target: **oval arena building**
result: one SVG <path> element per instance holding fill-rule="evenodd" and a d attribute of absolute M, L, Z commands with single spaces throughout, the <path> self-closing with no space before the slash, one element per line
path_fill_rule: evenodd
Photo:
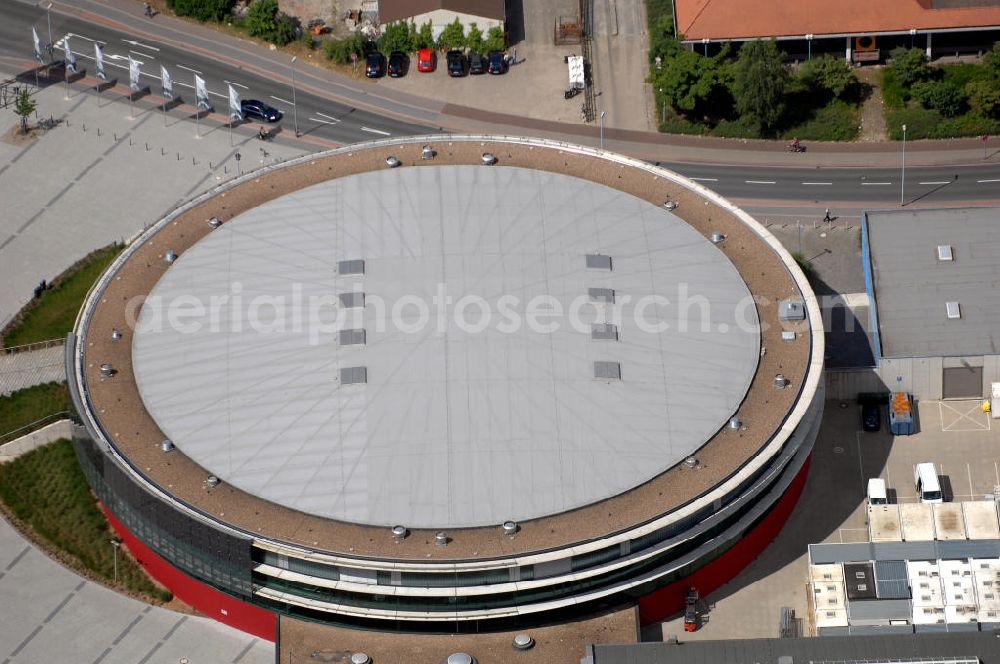
<path fill-rule="evenodd" d="M 557 624 L 632 605 L 645 624 L 677 612 L 691 586 L 706 594 L 730 579 L 774 539 L 802 491 L 822 413 L 823 329 L 815 297 L 793 259 L 764 227 L 724 198 L 668 170 L 611 152 L 537 139 L 484 136 L 429 136 L 355 145 L 271 166 L 228 182 L 176 209 L 131 242 L 90 291 L 66 349 L 71 391 L 92 440 L 74 441 L 83 469 L 112 524 L 137 560 L 180 599 L 218 620 L 274 641 L 280 617 L 390 633 L 497 632 Z"/>

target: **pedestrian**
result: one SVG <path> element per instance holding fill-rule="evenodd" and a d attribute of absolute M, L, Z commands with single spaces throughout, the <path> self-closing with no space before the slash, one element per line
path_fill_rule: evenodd
<path fill-rule="evenodd" d="M 826 210 L 825 208 L 825 213 L 823 221 L 826 222 L 831 222 L 832 220 L 831 216 L 830 215 L 830 211 L 828 207 Z"/>
<path fill-rule="evenodd" d="M 144 4 L 144 13 L 146 17 L 148 17 L 152 18 L 153 14 L 152 8 L 150 4 L 146 1 Z"/>

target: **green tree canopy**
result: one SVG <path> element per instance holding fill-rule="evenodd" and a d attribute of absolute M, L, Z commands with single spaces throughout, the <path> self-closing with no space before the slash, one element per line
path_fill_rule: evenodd
<path fill-rule="evenodd" d="M 733 72 L 733 91 L 737 110 L 745 119 L 766 129 L 772 128 L 779 121 L 784 109 L 784 97 L 789 78 L 789 71 L 774 40 L 754 40 L 742 44 Z"/>
<path fill-rule="evenodd" d="M 472 22 L 469 27 L 468 33 L 466 36 L 466 44 L 470 51 L 479 53 L 483 52 L 485 42 L 483 33 L 476 23 Z"/>
<path fill-rule="evenodd" d="M 21 132 L 26 134 L 28 130 L 28 119 L 31 114 L 35 112 L 37 105 L 27 90 L 22 90 L 18 96 L 13 110 L 20 117 L 20 122 Z"/>
<path fill-rule="evenodd" d="M 502 28 L 498 26 L 493 26 L 488 30 L 484 46 L 486 51 L 498 51 L 506 49 L 506 36 Z"/>
<path fill-rule="evenodd" d="M 682 113 L 703 115 L 712 110 L 717 111 L 718 107 L 712 102 L 728 96 L 729 69 L 724 61 L 728 55 L 728 45 L 718 56 L 704 57 L 673 42 L 678 46 L 661 55 L 662 60 L 660 68 L 652 68 L 651 82 L 660 99 L 668 103 L 677 111 Z M 716 106 L 713 110 L 708 107 Z"/>
<path fill-rule="evenodd" d="M 966 85 L 965 90 L 970 106 L 982 116 L 992 118 L 1000 118 L 1000 86 L 996 81 L 974 80 Z"/>
<path fill-rule="evenodd" d="M 911 95 L 926 107 L 936 110 L 946 117 L 954 117 L 960 113 L 965 102 L 965 95 L 953 84 L 941 81 L 918 81 L 911 87 Z"/>
<path fill-rule="evenodd" d="M 800 78 L 809 87 L 814 90 L 824 90 L 839 98 L 856 87 L 858 83 L 858 79 L 852 65 L 844 59 L 825 55 L 824 57 L 812 60 L 804 64 L 801 69 Z"/>
<path fill-rule="evenodd" d="M 282 46 L 294 40 L 295 36 L 296 23 L 294 19 L 280 12 L 277 0 L 254 0 L 249 8 L 246 19 L 247 30 L 250 35 L 272 42 L 278 46 Z"/>
<path fill-rule="evenodd" d="M 435 43 L 433 36 L 433 26 L 430 20 L 420 25 L 414 45 L 417 49 L 434 47 Z"/>
<path fill-rule="evenodd" d="M 457 17 L 453 22 L 448 24 L 442 32 L 437 41 L 439 46 L 450 49 L 455 48 L 462 48 L 465 44 L 465 37 L 464 26 Z"/>
<path fill-rule="evenodd" d="M 399 21 L 388 24 L 382 34 L 379 38 L 378 42 L 380 50 L 387 53 L 398 51 L 409 52 L 413 50 L 413 43 L 411 39 L 411 27 L 412 23 L 405 21 Z"/>
<path fill-rule="evenodd" d="M 927 64 L 927 59 L 923 49 L 898 47 L 890 52 L 890 62 L 887 69 L 891 74 L 904 88 L 908 89 L 918 82 L 930 80 L 935 72 Z"/>
<path fill-rule="evenodd" d="M 180 16 L 190 16 L 201 21 L 221 21 L 227 16 L 236 0 L 168 0 L 167 5 Z"/>

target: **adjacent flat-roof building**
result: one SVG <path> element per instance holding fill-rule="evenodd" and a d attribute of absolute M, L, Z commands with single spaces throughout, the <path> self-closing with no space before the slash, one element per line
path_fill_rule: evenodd
<path fill-rule="evenodd" d="M 908 391 L 923 399 L 958 398 L 979 398 L 989 396 L 991 384 L 1000 380 L 1000 207 L 934 208 L 864 212 L 862 219 L 862 252 L 878 375 L 891 391 Z"/>

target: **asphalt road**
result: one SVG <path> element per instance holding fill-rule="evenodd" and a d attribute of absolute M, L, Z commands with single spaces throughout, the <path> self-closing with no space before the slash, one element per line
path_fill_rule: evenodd
<path fill-rule="evenodd" d="M 204 78 L 218 113 L 227 112 L 227 83 L 232 83 L 243 99 L 259 98 L 285 112 L 281 127 L 291 135 L 294 123 L 303 134 L 343 144 L 384 137 L 439 132 L 434 107 L 406 105 L 365 88 L 330 83 L 313 72 L 311 66 L 298 66 L 295 105 L 288 80 L 291 69 L 272 79 L 274 63 L 252 50 L 215 42 L 205 28 L 182 33 L 164 21 L 155 25 L 165 35 L 162 41 L 137 34 L 138 30 L 117 29 L 89 20 L 83 10 L 91 9 L 127 29 L 129 25 L 145 27 L 144 20 L 115 6 L 88 0 L 79 0 L 80 17 L 53 12 L 51 29 L 58 59 L 63 38 L 68 35 L 81 68 L 93 69 L 93 41 L 105 43 L 105 60 L 109 76 L 127 85 L 129 56 L 141 63 L 142 81 L 157 96 L 160 92 L 160 64 L 170 69 L 175 91 L 188 103 L 194 103 L 194 73 Z M 969 201 L 1000 202 L 1000 163 L 958 166 L 915 166 L 906 169 L 905 187 L 901 187 L 902 168 L 871 168 L 789 167 L 662 162 L 657 162 L 734 199 L 833 206 L 842 205 L 929 205 Z M 0 58 L 29 60 L 32 52 L 31 27 L 37 28 L 43 44 L 48 41 L 47 13 L 33 3 L 6 0 L 0 8 Z M 799 156 L 789 154 L 790 164 Z"/>

